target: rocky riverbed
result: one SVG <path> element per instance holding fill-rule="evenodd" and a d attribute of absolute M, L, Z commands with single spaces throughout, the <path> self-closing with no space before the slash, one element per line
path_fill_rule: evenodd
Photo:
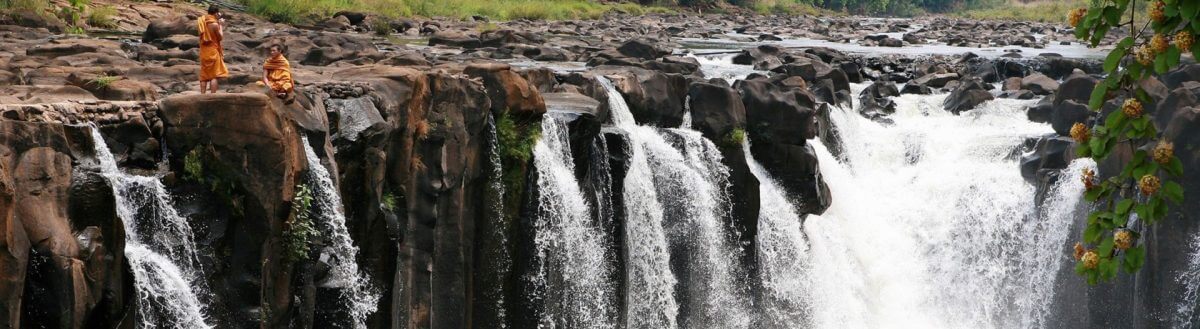
<path fill-rule="evenodd" d="M 159 178 L 179 214 L 194 228 L 196 269 L 189 292 L 204 304 L 202 325 L 218 327 L 529 328 L 550 323 L 570 327 L 584 320 L 550 315 L 545 286 L 529 280 L 542 267 L 538 220 L 542 187 L 531 153 L 546 120 L 567 120 L 570 165 L 583 193 L 598 197 L 581 205 L 594 216 L 613 219 L 602 227 L 618 274 L 628 265 L 622 231 L 626 217 L 620 186 L 599 178 L 621 179 L 634 170 L 636 135 L 614 128 L 623 103 L 638 125 L 666 128 L 691 127 L 717 148 L 732 200 L 718 218 L 732 228 L 736 258 L 754 302 L 761 298 L 755 245 L 761 215 L 760 180 L 746 160 L 749 151 L 795 203 L 790 205 L 799 216 L 823 214 L 834 202 L 812 144 L 819 143 L 837 157 L 841 141 L 829 111 L 838 106 L 887 127 L 902 95 L 946 94 L 941 110 L 964 116 L 994 99 L 1041 100 L 1026 110 L 1029 121 L 1050 124 L 1056 134 L 1030 139 L 1019 155 L 1021 175 L 1044 196 L 1075 157 L 1068 130 L 1076 122 L 1092 123 L 1099 115 L 1084 105 L 1098 80 L 1100 51 L 1074 43 L 1070 28 L 1044 23 L 974 21 L 942 17 L 891 19 L 673 14 L 634 16 L 615 14 L 593 21 L 383 20 L 366 13 L 341 13 L 314 26 L 285 26 L 234 12 L 223 43 L 231 74 L 216 95 L 198 95 L 198 40 L 193 30 L 201 8 L 181 3 L 119 2 L 116 30 L 68 36 L 62 23 L 25 12 L 0 18 L 0 301 L 0 327 L 112 328 L 134 327 L 155 310 L 130 267 L 126 228 L 132 217 L 160 216 L 161 210 L 127 211 L 121 185 L 102 169 L 104 144 L 123 173 Z M 1068 269 L 1058 278 L 1055 327 L 1158 325 L 1169 308 L 1158 298 L 1179 289 L 1179 284 L 1159 284 L 1186 265 L 1187 250 L 1177 250 L 1200 230 L 1190 219 L 1200 215 L 1193 203 L 1173 210 L 1164 224 L 1154 227 L 1146 270 L 1110 286 L 1087 288 Z M 1188 66 L 1145 84 L 1157 103 L 1146 107 L 1189 171 L 1183 182 L 1187 195 L 1200 195 L 1200 83 L 1200 66 Z M 315 186 L 324 170 L 342 204 L 318 205 L 315 211 L 341 215 L 354 250 L 334 250 L 340 236 L 319 234 L 306 262 L 286 259 L 300 186 Z M 293 103 L 269 97 L 257 82 L 270 45 L 280 45 L 292 63 L 298 87 Z M 337 259 L 349 257 L 365 290 L 350 295 Z M 627 324 L 625 283 L 619 283 L 612 314 Z M 1135 317 L 1111 310 L 1137 304 Z M 1116 167 L 1110 161 L 1100 164 L 1101 174 Z M 1123 36 L 1113 32 L 1102 45 Z M 1102 114 L 1117 108 L 1113 99 Z"/>

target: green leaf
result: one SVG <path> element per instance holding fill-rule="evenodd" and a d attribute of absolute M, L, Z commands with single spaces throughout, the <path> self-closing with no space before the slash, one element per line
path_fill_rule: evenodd
<path fill-rule="evenodd" d="M 1119 201 L 1116 207 L 1117 211 L 1117 217 L 1122 217 L 1128 214 L 1134 204 L 1133 199 L 1126 199 Z"/>
<path fill-rule="evenodd" d="M 1078 157 L 1090 157 L 1091 155 L 1090 151 L 1090 147 L 1086 144 L 1079 144 L 1076 148 L 1075 152 Z"/>
<path fill-rule="evenodd" d="M 1154 63 L 1154 69 L 1157 74 L 1162 74 L 1166 73 L 1169 69 L 1167 65 L 1166 57 L 1161 55 L 1156 57 Z"/>
<path fill-rule="evenodd" d="M 1089 202 L 1095 202 L 1099 197 L 1102 193 L 1103 189 L 1099 188 L 1094 188 L 1085 192 L 1085 199 Z"/>
<path fill-rule="evenodd" d="M 1161 56 L 1166 56 L 1166 64 L 1168 68 L 1173 68 L 1178 66 L 1179 64 L 1182 53 L 1181 50 L 1174 46 L 1168 48 L 1166 53 Z"/>
<path fill-rule="evenodd" d="M 1085 242 L 1092 243 L 1096 243 L 1099 239 L 1103 231 L 1098 225 L 1089 225 L 1084 232 L 1084 238 Z"/>
<path fill-rule="evenodd" d="M 1096 111 L 1100 110 L 1105 100 L 1105 97 L 1108 91 L 1108 88 L 1106 84 L 1101 83 L 1096 85 L 1092 92 L 1089 102 L 1089 108 Z"/>
<path fill-rule="evenodd" d="M 1126 52 L 1125 48 L 1118 47 L 1110 52 L 1106 59 L 1104 63 L 1104 69 L 1106 73 L 1111 73 L 1117 68 L 1120 63 L 1121 59 L 1125 56 Z"/>
<path fill-rule="evenodd" d="M 1167 181 L 1164 185 L 1162 191 L 1163 195 L 1168 199 L 1177 204 L 1182 203 L 1184 196 L 1184 191 L 1181 185 L 1176 182 L 1172 181 Z"/>
<path fill-rule="evenodd" d="M 1105 19 L 1109 25 L 1119 25 L 1121 17 L 1122 11 L 1118 7 L 1114 6 L 1106 6 L 1103 11 L 1103 15 Z"/>
<path fill-rule="evenodd" d="M 1102 257 L 1107 257 L 1111 254 L 1114 247 L 1114 241 L 1112 236 L 1106 238 L 1099 244 L 1097 252 Z"/>
<path fill-rule="evenodd" d="M 1123 227 L 1127 224 L 1129 217 L 1128 212 L 1125 213 L 1113 219 L 1113 225 L 1117 227 Z"/>
<path fill-rule="evenodd" d="M 1133 45 L 1134 41 L 1135 40 L 1131 37 L 1127 37 L 1118 42 L 1117 47 L 1120 48 L 1128 49 Z"/>
<path fill-rule="evenodd" d="M 1093 47 L 1097 46 L 1103 39 L 1109 31 L 1110 27 L 1109 25 L 1100 25 L 1096 27 L 1094 32 L 1091 36 L 1091 43 Z"/>
<path fill-rule="evenodd" d="M 1133 274 L 1142 267 L 1144 263 L 1144 258 L 1145 252 L 1143 247 L 1139 246 L 1134 246 L 1125 251 L 1125 255 L 1123 261 L 1123 267 L 1127 273 Z"/>
<path fill-rule="evenodd" d="M 1112 111 L 1106 119 L 1105 126 L 1109 127 L 1115 131 L 1120 131 L 1125 123 L 1127 118 L 1122 111 Z"/>
<path fill-rule="evenodd" d="M 1152 208 L 1147 204 L 1139 204 L 1134 207 L 1135 212 L 1141 220 L 1145 221 L 1151 217 Z"/>
<path fill-rule="evenodd" d="M 1179 10 L 1182 18 L 1189 21 L 1196 16 L 1199 11 L 1200 13 L 1200 2 L 1196 1 L 1182 1 L 1179 5 Z"/>
<path fill-rule="evenodd" d="M 1083 262 L 1079 261 L 1076 262 L 1075 270 L 1076 274 L 1080 274 L 1081 275 L 1085 273 L 1086 272 L 1086 268 L 1084 266 Z"/>
<path fill-rule="evenodd" d="M 1192 53 L 1194 57 L 1196 54 L 1200 54 L 1200 43 L 1194 43 L 1191 49 L 1191 53 Z M 1200 24 L 1192 24 L 1193 29 L 1200 29 Z M 1200 31 L 1196 31 L 1196 33 L 1200 33 Z"/>
<path fill-rule="evenodd" d="M 1172 157 L 1171 161 L 1164 167 L 1168 172 L 1174 176 L 1183 176 L 1183 169 L 1182 164 L 1178 157 Z"/>

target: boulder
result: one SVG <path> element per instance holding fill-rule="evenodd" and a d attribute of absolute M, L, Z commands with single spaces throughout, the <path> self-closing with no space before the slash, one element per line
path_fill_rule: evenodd
<path fill-rule="evenodd" d="M 647 60 L 651 60 L 668 55 L 672 52 L 670 49 L 654 41 L 646 39 L 633 39 L 626 42 L 616 49 L 625 56 Z"/>
<path fill-rule="evenodd" d="M 192 35 L 197 34 L 197 17 L 191 17 L 183 15 L 174 15 L 164 18 L 151 21 L 142 35 L 142 42 L 150 43 L 154 41 L 174 35 Z"/>
<path fill-rule="evenodd" d="M 481 63 L 469 65 L 463 72 L 469 76 L 482 79 L 488 96 L 491 100 L 492 110 L 498 113 L 509 113 L 528 118 L 534 118 L 539 117 L 546 112 L 546 105 L 536 86 L 526 80 L 519 74 L 512 71 L 510 65 L 498 63 Z"/>
<path fill-rule="evenodd" d="M 1040 95 L 1049 95 L 1055 93 L 1059 87 L 1059 83 L 1045 75 L 1039 73 L 1035 73 L 1020 80 L 1022 88 L 1029 90 L 1035 94 Z"/>
<path fill-rule="evenodd" d="M 481 48 L 481 42 L 478 38 L 464 34 L 460 32 L 444 31 L 442 32 L 438 32 L 429 38 L 428 46 L 432 46 L 443 45 L 453 47 L 468 49 Z"/>
<path fill-rule="evenodd" d="M 638 123 L 665 127 L 677 127 L 682 124 L 684 112 L 684 100 L 687 94 L 688 79 L 683 75 L 665 73 L 638 68 L 602 66 L 593 70 L 594 73 L 609 76 L 615 86 L 625 99 L 634 117 Z"/>
<path fill-rule="evenodd" d="M 746 125 L 746 111 L 740 95 L 723 80 L 706 82 L 696 82 L 691 84 L 688 89 L 689 101 L 692 117 L 692 126 L 711 140 L 721 143 L 729 140 L 736 129 L 744 129 Z M 725 146 L 741 146 L 739 145 L 721 145 Z"/>
<path fill-rule="evenodd" d="M 1074 101 L 1078 103 L 1086 104 L 1090 101 L 1090 97 L 1096 83 L 1098 83 L 1098 80 L 1088 75 L 1073 75 L 1068 78 L 1060 85 L 1058 90 L 1054 95 L 1053 99 L 1055 104 L 1059 104 L 1065 101 L 1070 100 Z"/>
<path fill-rule="evenodd" d="M 1034 184 L 1038 183 L 1038 176 L 1043 175 L 1048 171 L 1058 171 L 1066 168 L 1075 157 L 1074 152 L 1075 144 L 1072 139 L 1051 134 L 1033 139 L 1026 144 L 1034 144 L 1023 153 L 1020 160 L 1020 168 L 1022 177 L 1029 183 Z"/>
<path fill-rule="evenodd" d="M 1055 132 L 1062 136 L 1070 136 L 1070 129 L 1076 123 L 1083 123 L 1088 124 L 1093 112 L 1084 104 L 1078 103 L 1073 100 L 1068 100 L 1061 103 L 1054 105 L 1050 118 L 1050 122 Z"/>
<path fill-rule="evenodd" d="M 959 86 L 956 87 L 945 100 L 943 106 L 946 111 L 956 114 L 973 109 L 979 105 L 994 98 L 986 85 L 977 79 L 968 79 L 960 82 Z"/>
<path fill-rule="evenodd" d="M 927 74 L 917 78 L 908 83 L 932 88 L 941 88 L 946 86 L 949 82 L 958 80 L 960 74 L 956 73 L 934 73 L 930 74 Z"/>

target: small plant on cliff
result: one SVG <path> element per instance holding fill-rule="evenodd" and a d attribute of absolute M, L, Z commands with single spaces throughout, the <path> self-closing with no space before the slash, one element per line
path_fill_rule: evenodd
<path fill-rule="evenodd" d="M 112 83 L 121 79 L 121 77 L 119 76 L 104 75 L 94 78 L 87 83 L 99 89 L 105 89 L 109 87 Z"/>
<path fill-rule="evenodd" d="M 383 209 L 390 212 L 396 210 L 398 205 L 398 199 L 395 194 L 390 191 L 385 191 L 382 197 L 381 205 Z"/>
<path fill-rule="evenodd" d="M 203 166 L 201 158 L 200 149 L 198 148 L 194 148 L 185 155 L 184 160 L 184 171 L 186 179 L 196 182 L 203 182 Z"/>
<path fill-rule="evenodd" d="M 387 36 L 391 34 L 393 30 L 391 22 L 389 20 L 382 17 L 376 17 L 371 17 L 370 24 L 371 29 L 377 36 Z"/>
<path fill-rule="evenodd" d="M 94 8 L 88 13 L 87 21 L 88 25 L 95 27 L 112 29 L 117 27 L 116 21 L 113 18 L 117 13 L 115 8 L 111 6 L 102 6 L 100 7 Z"/>
<path fill-rule="evenodd" d="M 1119 267 L 1132 274 L 1143 266 L 1147 250 L 1136 241 L 1142 237 L 1138 230 L 1147 228 L 1165 218 L 1168 213 L 1168 201 L 1179 205 L 1184 199 L 1182 186 L 1173 180 L 1183 176 L 1183 165 L 1174 155 L 1174 147 L 1157 129 L 1145 107 L 1156 102 L 1142 87 L 1142 81 L 1167 72 L 1178 65 L 1182 54 L 1189 52 L 1200 55 L 1200 44 L 1194 42 L 1195 35 L 1200 32 L 1200 1 L 1184 0 L 1149 1 L 1135 0 L 1094 1 L 1090 8 L 1079 8 L 1069 14 L 1068 21 L 1075 29 L 1076 37 L 1096 45 L 1113 29 L 1128 27 L 1131 35 L 1122 39 L 1108 55 L 1103 66 L 1108 78 L 1095 86 L 1088 106 L 1098 112 L 1111 99 L 1122 97 L 1121 106 L 1091 127 L 1078 123 L 1071 130 L 1071 134 L 1078 144 L 1077 155 L 1101 161 L 1118 151 L 1124 151 L 1120 172 L 1104 173 L 1112 177 L 1099 179 L 1089 170 L 1083 173 L 1086 200 L 1098 205 L 1089 216 L 1083 239 L 1075 248 L 1076 272 L 1086 277 L 1090 284 L 1114 279 Z M 1135 13 L 1138 2 L 1149 6 L 1149 21 L 1137 23 Z"/>
<path fill-rule="evenodd" d="M 724 136 L 721 141 L 721 146 L 729 148 L 730 147 L 740 147 L 745 142 L 746 138 L 746 133 L 744 129 L 740 128 L 736 128 Z"/>
<path fill-rule="evenodd" d="M 507 158 L 525 162 L 532 158 L 532 152 L 540 134 L 540 126 L 535 126 L 531 125 L 522 129 L 516 121 L 507 113 L 502 113 L 496 121 L 496 130 L 502 158 Z"/>
<path fill-rule="evenodd" d="M 310 190 L 305 184 L 298 184 L 296 187 L 296 193 L 293 198 L 291 208 L 293 216 L 286 223 L 287 226 L 283 233 L 284 255 L 287 262 L 290 263 L 307 259 L 309 255 L 311 239 L 317 235 L 317 231 L 312 223 L 311 214 L 311 209 L 313 198 Z"/>

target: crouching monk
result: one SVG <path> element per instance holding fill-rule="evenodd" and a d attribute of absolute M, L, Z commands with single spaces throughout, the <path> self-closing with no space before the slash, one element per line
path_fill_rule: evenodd
<path fill-rule="evenodd" d="M 294 88 L 294 82 L 291 72 L 290 64 L 281 51 L 278 45 L 270 47 L 270 55 L 265 62 L 263 67 L 264 71 L 263 82 L 278 98 L 285 99 L 291 94 Z"/>
<path fill-rule="evenodd" d="M 198 26 L 200 43 L 199 47 L 200 67 L 200 90 L 202 94 L 209 92 L 216 93 L 218 86 L 217 79 L 229 77 L 229 73 L 223 60 L 223 49 L 221 43 L 223 39 L 223 30 L 224 20 L 219 12 L 219 8 L 214 5 L 208 8 L 207 14 L 198 19 Z"/>

